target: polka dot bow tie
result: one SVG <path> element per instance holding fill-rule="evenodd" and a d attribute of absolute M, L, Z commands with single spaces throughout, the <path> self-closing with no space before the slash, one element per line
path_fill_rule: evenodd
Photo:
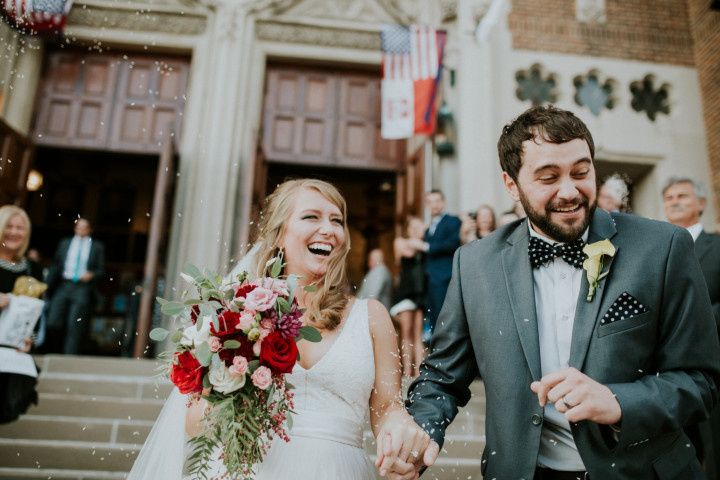
<path fill-rule="evenodd" d="M 532 268 L 538 268 L 550 262 L 557 257 L 561 257 L 570 265 L 576 268 L 581 268 L 586 256 L 583 250 L 585 243 L 581 238 L 571 243 L 564 244 L 560 243 L 553 245 L 536 237 L 531 237 L 529 245 L 529 256 Z"/>

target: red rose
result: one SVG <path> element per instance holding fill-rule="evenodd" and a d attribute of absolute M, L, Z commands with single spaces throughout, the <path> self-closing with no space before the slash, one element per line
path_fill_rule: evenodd
<path fill-rule="evenodd" d="M 171 382 L 176 385 L 182 394 L 201 392 L 203 383 L 203 376 L 204 370 L 197 360 L 188 350 L 180 354 L 175 353 L 175 361 L 172 366 L 170 377 Z"/>
<path fill-rule="evenodd" d="M 195 325 L 197 321 L 197 318 L 200 313 L 200 309 L 198 305 L 193 305 L 191 308 L 190 317 L 192 324 Z"/>
<path fill-rule="evenodd" d="M 248 295 L 247 294 L 254 290 L 258 286 L 251 283 L 246 283 L 248 284 L 241 285 L 237 290 L 235 294 L 235 298 L 244 298 Z"/>
<path fill-rule="evenodd" d="M 211 322 L 210 330 L 213 335 L 221 337 L 225 337 L 234 334 L 238 331 L 237 327 L 241 314 L 227 310 L 218 315 L 219 330 L 216 330 L 213 322 Z"/>
<path fill-rule="evenodd" d="M 248 361 L 254 359 L 253 346 L 253 342 L 249 341 L 241 332 L 236 333 L 236 334 L 223 338 L 223 341 L 231 340 L 235 340 L 240 343 L 240 347 L 236 349 L 221 349 L 218 353 L 219 356 L 228 367 L 232 365 L 234 357 L 239 355 L 245 357 Z"/>
<path fill-rule="evenodd" d="M 275 373 L 290 373 L 294 367 L 298 354 L 297 346 L 294 340 L 287 339 L 279 332 L 276 331 L 271 333 L 262 341 L 259 359 L 261 364 L 269 367 Z"/>

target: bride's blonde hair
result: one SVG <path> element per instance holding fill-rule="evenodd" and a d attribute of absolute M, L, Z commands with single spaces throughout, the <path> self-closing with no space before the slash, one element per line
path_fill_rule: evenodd
<path fill-rule="evenodd" d="M 266 275 L 266 262 L 279 253 L 279 244 L 285 232 L 287 222 L 293 212 L 295 195 L 304 189 L 314 189 L 335 205 L 341 211 L 345 240 L 343 244 L 333 250 L 330 256 L 327 272 L 317 286 L 317 291 L 306 296 L 305 317 L 306 322 L 323 329 L 333 330 L 341 323 L 343 313 L 348 301 L 346 293 L 348 283 L 346 267 L 346 259 L 350 249 L 350 236 L 347 224 L 347 211 L 346 202 L 336 187 L 326 182 L 315 179 L 297 179 L 286 181 L 281 184 L 266 198 L 264 208 L 260 215 L 256 243 L 260 245 L 256 255 L 255 274 L 259 277 Z"/>

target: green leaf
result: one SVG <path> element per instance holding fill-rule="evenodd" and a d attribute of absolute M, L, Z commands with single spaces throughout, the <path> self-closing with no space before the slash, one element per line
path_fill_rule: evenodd
<path fill-rule="evenodd" d="M 209 379 L 209 372 L 203 376 L 203 389 L 211 388 L 212 386 L 212 385 Z"/>
<path fill-rule="evenodd" d="M 293 426 L 293 417 L 292 415 L 288 415 L 287 418 L 286 423 L 287 421 L 288 430 L 292 430 Z"/>
<path fill-rule="evenodd" d="M 162 304 L 161 311 L 163 314 L 172 316 L 173 315 L 178 315 L 184 311 L 185 307 L 184 303 L 178 302 L 173 301 Z"/>
<path fill-rule="evenodd" d="M 322 337 L 319 331 L 315 327 L 309 326 L 304 326 L 299 330 L 302 336 L 305 340 L 316 343 L 321 341 Z"/>
<path fill-rule="evenodd" d="M 160 297 L 156 297 L 156 301 L 162 306 L 169 302 L 167 301 L 169 300 L 164 299 Z"/>
<path fill-rule="evenodd" d="M 188 306 L 195 305 L 196 305 L 202 302 L 202 300 L 200 299 L 195 298 L 193 299 L 188 299 L 184 301 L 184 304 Z"/>
<path fill-rule="evenodd" d="M 228 340 L 224 342 L 223 347 L 226 349 L 236 349 L 240 347 L 241 345 L 240 341 L 234 340 Z"/>
<path fill-rule="evenodd" d="M 165 340 L 169 334 L 169 331 L 163 328 L 158 327 L 150 331 L 149 335 L 152 340 L 157 342 L 161 342 Z"/>
<path fill-rule="evenodd" d="M 199 268 L 194 265 L 190 263 L 187 263 L 184 267 L 182 271 L 182 273 L 184 273 L 192 277 L 197 280 L 199 280 L 203 276 Z"/>
<path fill-rule="evenodd" d="M 276 278 L 279 276 L 282 270 L 282 262 L 281 258 L 277 257 L 274 262 L 272 266 L 271 273 L 271 277 Z"/>
<path fill-rule="evenodd" d="M 180 342 L 183 336 L 183 331 L 180 329 L 176 329 L 172 334 L 170 338 L 171 343 L 176 343 Z"/>
<path fill-rule="evenodd" d="M 309 293 L 316 292 L 318 288 L 317 285 L 312 284 L 304 287 L 304 291 Z"/>
<path fill-rule="evenodd" d="M 197 346 L 195 353 L 196 358 L 202 366 L 206 367 L 210 365 L 212 356 L 212 353 L 208 344 L 204 342 Z"/>
<path fill-rule="evenodd" d="M 249 362 L 248 363 L 248 372 L 253 373 L 260 365 L 260 364 L 259 360 L 253 360 Z"/>
<path fill-rule="evenodd" d="M 298 284 L 298 279 L 297 275 L 288 275 L 287 282 L 289 294 L 288 302 L 292 305 L 292 302 L 295 297 L 295 292 L 297 288 Z"/>
<path fill-rule="evenodd" d="M 290 305 L 286 299 L 282 297 L 278 297 L 277 299 L 277 303 L 281 314 L 286 313 L 290 311 Z"/>

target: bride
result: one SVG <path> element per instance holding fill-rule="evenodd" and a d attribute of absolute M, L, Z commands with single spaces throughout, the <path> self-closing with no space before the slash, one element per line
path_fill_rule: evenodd
<path fill-rule="evenodd" d="M 413 423 L 402 404 L 399 354 L 395 332 L 386 309 L 376 300 L 356 300 L 347 293 L 346 260 L 350 247 L 345 200 L 333 185 L 314 179 L 284 181 L 268 198 L 259 227 L 259 238 L 252 252 L 241 263 L 245 269 L 258 276 L 264 275 L 265 262 L 282 250 L 286 264 L 284 275 L 299 275 L 301 285 L 316 284 L 317 291 L 310 293 L 298 288 L 300 305 L 305 309 L 304 322 L 317 328 L 323 334 L 320 342 L 298 342 L 300 357 L 287 380 L 295 386 L 295 408 L 289 443 L 276 439 L 254 475 L 255 480 L 297 479 L 302 480 L 366 480 L 375 478 L 375 470 L 363 447 L 363 431 L 367 420 L 378 440 L 378 456 L 424 451 L 430 437 Z M 190 402 L 175 389 L 166 403 L 129 475 L 128 480 L 180 479 L 185 458 L 185 436 L 199 433 L 206 402 Z M 222 461 L 218 458 L 211 466 L 212 478 L 227 478 Z"/>

